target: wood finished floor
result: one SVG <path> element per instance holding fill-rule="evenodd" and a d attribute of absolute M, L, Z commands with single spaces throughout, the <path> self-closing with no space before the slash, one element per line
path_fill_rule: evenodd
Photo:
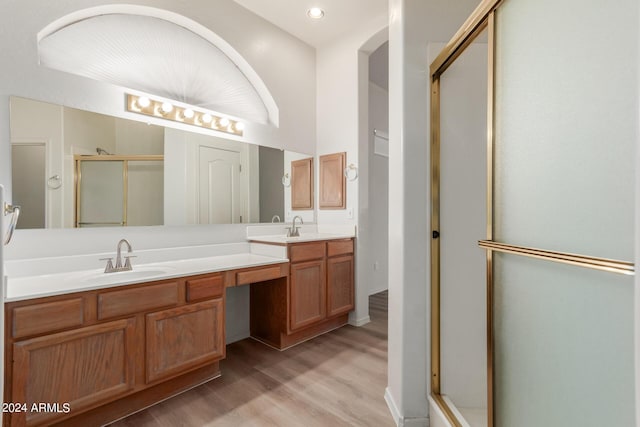
<path fill-rule="evenodd" d="M 333 427 L 344 426 L 391 427 L 395 426 L 383 397 L 387 381 L 387 292 L 370 296 L 370 324 L 357 328 L 349 325 L 306 342 L 283 352 L 279 352 L 248 338 L 227 346 L 227 358 L 221 362 L 222 377 L 200 386 L 113 424 L 112 427 L 135 427 L 148 426 L 161 427 L 276 426 Z"/>

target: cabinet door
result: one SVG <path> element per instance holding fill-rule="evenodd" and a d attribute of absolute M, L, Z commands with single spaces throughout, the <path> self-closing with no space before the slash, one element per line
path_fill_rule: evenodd
<path fill-rule="evenodd" d="M 332 258 L 327 259 L 327 305 L 328 317 L 345 313 L 350 311 L 354 306 L 354 260 L 352 255 Z"/>
<path fill-rule="evenodd" d="M 320 209 L 346 209 L 346 183 L 344 174 L 346 153 L 342 152 L 333 154 L 320 156 L 319 160 L 320 174 L 320 190 L 319 205 Z"/>
<path fill-rule="evenodd" d="M 179 374 L 223 358 L 225 354 L 224 323 L 224 311 L 222 298 L 196 304 L 183 306 L 146 315 L 146 379 L 147 383 Z"/>
<path fill-rule="evenodd" d="M 26 403 L 29 410 L 34 403 L 58 404 L 61 413 L 51 412 L 22 412 L 12 414 L 11 425 L 30 425 L 39 424 L 65 416 L 63 404 L 68 403 L 72 415 L 112 400 L 118 396 L 125 394 L 134 387 L 135 359 L 136 352 L 134 347 L 135 319 L 125 319 L 13 343 L 14 356 L 11 401 Z"/>
<path fill-rule="evenodd" d="M 293 330 L 307 326 L 323 319 L 326 317 L 326 297 L 325 264 L 325 260 L 319 260 L 310 262 L 294 263 L 291 264 L 290 287 L 290 329 Z"/>
<path fill-rule="evenodd" d="M 313 187 L 313 158 L 291 161 L 291 205 L 293 210 L 313 209 Z"/>

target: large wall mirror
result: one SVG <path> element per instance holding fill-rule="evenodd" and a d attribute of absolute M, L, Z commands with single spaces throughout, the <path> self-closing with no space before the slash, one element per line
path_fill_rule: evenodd
<path fill-rule="evenodd" d="M 291 205 L 290 188 L 283 186 L 282 176 L 290 172 L 291 162 L 312 156 L 232 140 L 220 137 L 148 124 L 18 97 L 10 97 L 13 193 L 15 203 L 23 206 L 23 214 L 17 228 L 43 228 L 250 223 L 283 221 Z"/>

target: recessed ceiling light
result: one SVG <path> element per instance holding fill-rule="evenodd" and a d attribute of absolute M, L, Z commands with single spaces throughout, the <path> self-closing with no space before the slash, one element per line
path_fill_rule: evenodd
<path fill-rule="evenodd" d="M 311 7 L 307 12 L 307 14 L 310 18 L 315 19 L 320 19 L 324 17 L 324 10 L 318 7 Z"/>

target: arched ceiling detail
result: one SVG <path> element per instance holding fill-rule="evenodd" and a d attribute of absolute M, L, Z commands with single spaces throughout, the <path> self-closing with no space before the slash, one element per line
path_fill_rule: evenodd
<path fill-rule="evenodd" d="M 239 67 L 246 64 L 238 64 L 209 40 L 183 26 L 155 16 L 146 16 L 141 14 L 109 13 L 85 17 L 64 25 L 39 37 L 38 47 L 41 65 L 51 68 L 163 97 L 258 123 L 271 123 L 277 125 L 277 112 L 268 111 L 267 105 L 276 106 L 269 94 L 266 102 L 256 88 Z M 227 43 L 223 48 L 228 52 L 230 47 Z M 260 80 L 262 87 L 263 96 L 266 89 Z"/>

